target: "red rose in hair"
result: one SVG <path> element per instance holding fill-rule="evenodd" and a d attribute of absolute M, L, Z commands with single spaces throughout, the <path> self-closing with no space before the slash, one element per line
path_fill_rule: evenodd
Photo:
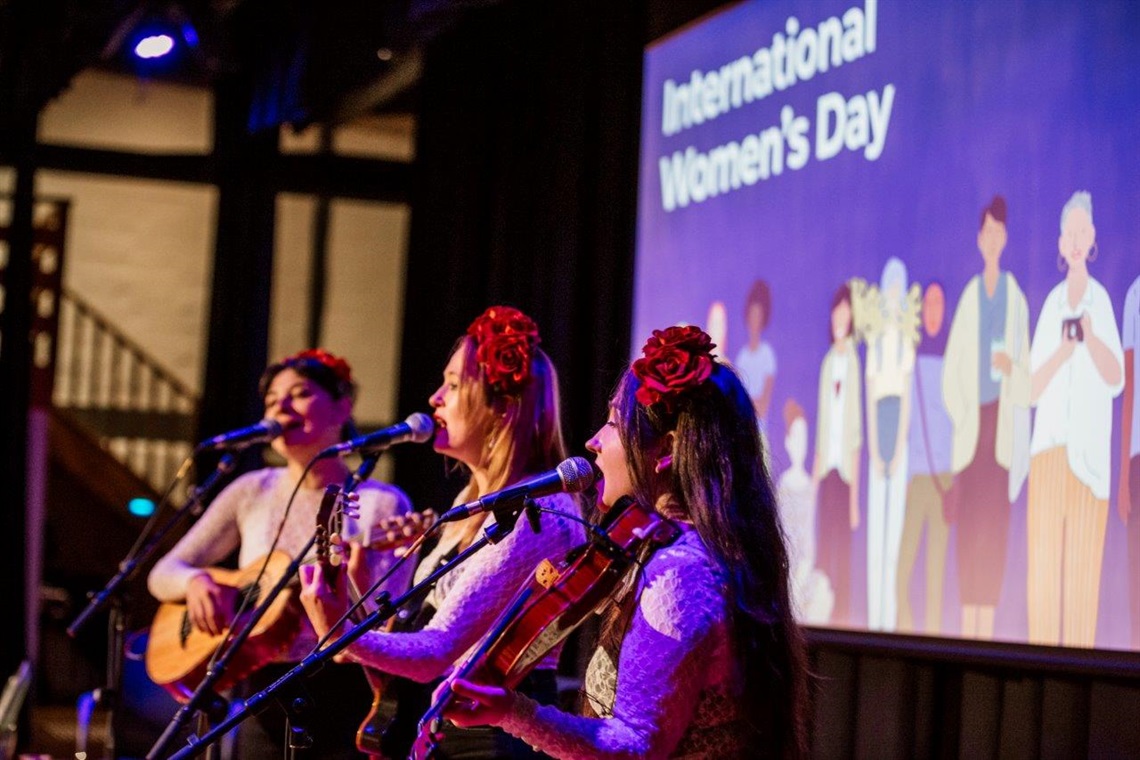
<path fill-rule="evenodd" d="M 531 318 L 519 310 L 508 306 L 494 306 L 489 308 L 472 322 L 466 333 L 475 339 L 480 346 L 484 341 L 500 336 L 524 336 L 532 346 L 539 344 L 539 337 L 538 328 Z"/>
<path fill-rule="evenodd" d="M 316 348 L 302 351 L 288 358 L 286 362 L 313 360 L 329 368 L 339 380 L 349 385 L 353 384 L 351 370 L 347 361 L 323 349 Z"/>
<path fill-rule="evenodd" d="M 668 411 L 672 411 L 674 401 L 688 391 L 699 386 L 709 378 L 715 363 L 710 351 L 716 346 L 704 331 L 694 325 L 655 330 L 643 349 L 643 357 L 633 362 L 632 371 L 641 383 L 635 394 L 638 402 L 647 407 L 657 403 L 663 403 Z"/>
<path fill-rule="evenodd" d="M 529 377 L 531 349 L 526 339 L 516 336 L 503 336 L 493 338 L 482 343 L 477 350 L 477 359 L 483 370 L 485 379 L 492 387 L 504 392 L 515 390 L 522 386 Z"/>
<path fill-rule="evenodd" d="M 534 347 L 540 342 L 537 326 L 527 315 L 517 309 L 505 306 L 495 306 L 489 308 L 471 323 L 466 333 L 476 342 L 476 357 L 488 384 L 497 391 L 506 393 L 518 391 L 530 377 L 530 362 Z"/>

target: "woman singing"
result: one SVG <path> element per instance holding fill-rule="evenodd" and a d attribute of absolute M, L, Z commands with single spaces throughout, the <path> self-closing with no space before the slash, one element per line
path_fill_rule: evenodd
<path fill-rule="evenodd" d="M 788 560 L 771 482 L 762 462 L 759 434 L 752 402 L 736 373 L 713 359 L 711 339 L 697 327 L 674 327 L 654 333 L 630 371 L 625 374 L 610 405 L 608 420 L 588 443 L 604 478 L 602 501 L 611 507 L 621 496 L 632 495 L 682 526 L 682 538 L 651 556 L 627 597 L 617 601 L 586 673 L 584 715 L 572 715 L 504 689 L 457 680 L 452 687 L 459 698 L 446 715 L 458 725 L 496 724 L 543 752 L 559 758 L 659 758 L 800 757 L 805 755 L 806 663 L 801 634 L 794 621 L 789 595 Z"/>
<path fill-rule="evenodd" d="M 199 520 L 149 574 L 149 591 L 161 601 L 186 601 L 191 624 L 215 636 L 230 624 L 239 590 L 216 583 L 204 569 L 219 563 L 237 548 L 240 568 L 259 562 L 270 550 L 280 529 L 276 549 L 295 555 L 314 533 L 316 514 L 326 486 L 345 482 L 348 470 L 339 458 L 322 459 L 304 477 L 284 524 L 286 506 L 307 464 L 321 450 L 342 440 L 342 434 L 352 429 L 350 424 L 355 388 L 348 362 L 321 349 L 303 351 L 268 367 L 259 382 L 267 418 L 275 419 L 286 430 L 271 445 L 285 460 L 285 467 L 264 468 L 242 475 L 221 492 Z M 335 665 L 308 683 L 317 707 L 308 725 L 322 757 L 353 757 L 355 724 L 343 711 L 323 708 L 354 694 L 366 702 L 370 693 L 360 668 Z M 373 528 L 386 519 L 411 510 L 406 495 L 393 487 L 369 479 L 359 486 L 360 518 L 345 520 L 344 536 L 368 543 Z M 285 739 L 284 716 L 280 710 L 269 710 L 242 724 L 239 736 L 241 759 L 282 757 Z M 312 630 L 306 624 L 278 663 L 296 663 L 317 643 Z M 253 674 L 247 686 L 251 693 L 271 683 L 289 667 L 276 663 Z M 367 552 L 365 565 L 376 578 L 395 562 L 392 552 Z M 398 594 L 408 585 L 408 574 L 400 571 L 387 581 L 386 589 Z"/>
<path fill-rule="evenodd" d="M 456 501 L 462 504 L 556 466 L 564 457 L 556 372 L 547 355 L 538 348 L 539 336 L 534 321 L 518 310 L 502 306 L 486 309 L 459 341 L 444 370 L 442 386 L 430 397 L 437 428 L 433 445 L 438 452 L 463 464 L 472 475 Z M 585 539 L 578 501 L 560 493 L 538 501 L 542 507 L 569 515 L 569 520 L 544 511 L 538 535 L 523 520 L 505 540 L 485 547 L 438 581 L 420 610 L 394 631 L 369 633 L 344 650 L 349 659 L 402 678 L 389 688 L 400 700 L 394 721 L 383 742 L 385 755 L 405 757 L 419 718 L 429 704 L 432 685 L 481 637 L 541 560 L 560 557 Z M 440 744 L 441 757 L 523 757 L 534 755 L 524 744 L 498 730 L 484 728 L 465 730 L 449 727 Z M 415 578 L 420 581 L 470 544 L 495 518 L 488 512 L 447 525 L 436 547 L 420 561 Z M 316 568 L 305 568 L 302 599 L 316 630 L 323 634 L 344 611 L 345 594 L 332 591 Z M 556 699 L 554 675 L 559 649 L 545 657 L 521 688 L 542 703 Z"/>

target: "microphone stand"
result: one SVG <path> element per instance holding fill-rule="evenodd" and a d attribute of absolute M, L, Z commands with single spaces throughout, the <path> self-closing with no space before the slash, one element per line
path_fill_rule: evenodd
<path fill-rule="evenodd" d="M 302 756 L 312 749 L 314 741 L 307 724 L 307 718 L 315 709 L 316 703 L 311 694 L 305 693 L 303 684 L 298 684 L 294 692 L 297 695 L 290 699 L 281 698 L 277 700 L 285 712 L 286 734 L 288 738 L 285 753 L 287 760 Z M 347 476 L 341 490 L 342 494 L 352 493 L 372 474 L 384 450 L 377 450 L 370 453 L 362 454 L 362 461 L 356 470 Z M 266 608 L 278 594 L 275 588 L 262 604 Z M 312 539 L 298 557 L 303 558 L 313 543 Z M 292 566 L 285 577 L 291 578 L 296 571 Z"/>
<path fill-rule="evenodd" d="M 127 581 L 132 578 L 138 567 L 148 561 L 158 546 L 172 530 L 188 515 L 200 514 L 204 506 L 205 497 L 212 496 L 212 492 L 220 485 L 222 477 L 233 470 L 236 460 L 232 454 L 227 453 L 219 461 L 214 470 L 200 486 L 193 490 L 187 502 L 172 515 L 170 519 L 155 532 L 147 543 L 136 552 L 132 552 L 120 562 L 118 571 L 99 592 L 89 595 L 90 600 L 87 606 L 66 629 L 69 636 L 75 637 L 88 620 L 110 602 L 111 597 L 119 592 L 120 587 Z"/>
<path fill-rule="evenodd" d="M 125 623 L 123 586 L 134 577 L 139 567 L 148 563 L 159 546 L 170 532 L 188 516 L 200 514 L 206 501 L 220 485 L 224 477 L 234 469 L 236 458 L 227 452 L 218 462 L 213 472 L 196 488 L 192 490 L 186 503 L 153 533 L 147 542 L 140 547 L 133 548 L 119 564 L 117 572 L 99 592 L 90 592 L 88 604 L 66 629 L 67 635 L 74 639 L 89 620 L 105 607 L 109 607 L 107 659 L 104 685 L 92 692 L 94 703 L 108 709 L 108 733 L 104 754 L 113 758 L 115 744 L 113 715 L 116 708 L 121 684 Z"/>
<path fill-rule="evenodd" d="M 214 687 L 224 674 L 226 669 L 274 601 L 295 576 L 305 557 L 316 542 L 315 531 L 276 582 L 266 594 L 237 633 L 229 640 L 229 644 L 215 660 L 187 702 L 179 708 L 158 739 L 146 755 L 146 760 L 153 760 L 162 756 L 175 737 L 183 728 L 195 711 L 202 710 L 215 718 L 225 707 L 225 701 L 214 691 Z M 293 751 L 308 749 L 312 742 L 304 723 L 304 714 L 309 711 L 313 700 L 298 697 L 286 708 L 290 755 Z M 367 478 L 376 465 L 381 453 L 365 455 L 359 468 L 346 479 L 345 489 L 354 489 Z"/>
<path fill-rule="evenodd" d="M 295 681 L 314 672 L 365 634 L 385 623 L 400 607 L 424 594 L 442 577 L 456 568 L 489 543 L 497 544 L 513 531 L 519 515 L 525 508 L 528 499 L 520 498 L 517 503 L 495 509 L 496 524 L 484 530 L 484 536 L 474 542 L 456 556 L 454 560 L 437 569 L 394 601 L 390 600 L 387 592 L 381 592 L 376 598 L 377 608 L 363 618 L 360 623 L 350 628 L 339 638 L 324 648 L 310 654 L 276 681 L 247 700 L 244 705 L 201 737 L 190 736 L 186 747 L 170 756 L 170 760 L 184 760 L 198 756 L 211 745 L 250 716 L 264 710 L 269 698 L 278 699 L 277 693 L 293 685 Z M 155 760 L 157 753 L 153 749 L 146 760 Z"/>

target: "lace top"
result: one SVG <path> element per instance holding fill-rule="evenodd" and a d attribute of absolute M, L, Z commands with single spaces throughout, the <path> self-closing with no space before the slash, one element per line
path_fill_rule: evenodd
<path fill-rule="evenodd" d="M 285 512 L 286 504 L 295 485 L 285 468 L 265 468 L 244 474 L 220 492 L 206 511 L 167 555 L 157 562 L 148 578 L 148 589 L 159 601 L 178 601 L 184 599 L 189 581 L 204 568 L 222 562 L 235 548 L 239 550 L 238 566 L 244 568 L 268 553 Z M 410 512 L 408 496 L 393 486 L 369 480 L 358 487 L 360 518 L 345 518 L 342 535 L 346 538 L 367 543 L 372 539 L 371 530 L 385 519 Z M 316 516 L 325 489 L 302 487 L 298 492 L 276 548 L 291 555 L 299 551 L 314 533 Z M 307 623 L 283 660 L 296 662 L 312 649 L 317 641 Z M 372 551 L 367 553 L 371 577 L 376 578 L 387 572 L 396 559 L 393 551 Z M 405 563 L 383 586 L 395 597 L 408 587 L 412 563 Z"/>
<path fill-rule="evenodd" d="M 517 695 L 512 712 L 503 720 L 502 727 L 541 751 L 558 758 L 727 758 L 748 754 L 739 696 L 742 690 L 731 650 L 724 585 L 696 530 L 688 529 L 674 544 L 656 552 L 647 563 L 637 587 L 639 598 L 618 653 L 598 648 L 588 667 L 584 684 L 590 707 L 599 717 L 575 716 Z"/>
<path fill-rule="evenodd" d="M 425 602 L 437 609 L 429 623 L 420 630 L 411 632 L 374 632 L 367 634 L 345 649 L 350 658 L 363 664 L 420 682 L 428 682 L 441 676 L 479 640 L 543 559 L 561 560 L 569 550 L 585 541 L 584 527 L 578 522 L 543 511 L 541 518 L 541 532 L 535 535 L 525 519 L 520 519 L 514 531 L 499 543 L 485 546 L 450 573 L 442 577 Z M 577 502 L 565 493 L 537 500 L 541 508 L 581 516 Z M 420 565 L 433 571 L 437 563 L 434 558 L 444 555 L 453 546 L 442 543 Z M 561 646 L 550 652 L 537 667 L 555 668 Z M 484 526 L 494 524 L 492 515 Z"/>

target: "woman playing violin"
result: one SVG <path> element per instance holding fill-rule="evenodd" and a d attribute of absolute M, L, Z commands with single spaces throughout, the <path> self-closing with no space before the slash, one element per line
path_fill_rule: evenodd
<path fill-rule="evenodd" d="M 498 306 L 487 309 L 459 340 L 443 372 L 443 382 L 430 398 L 436 424 L 434 449 L 466 467 L 472 475 L 455 502 L 468 502 L 556 466 L 564 457 L 557 376 L 551 361 L 539 347 L 538 329 L 530 318 L 514 308 Z M 385 691 L 398 696 L 395 719 L 383 738 L 384 755 L 404 757 L 415 734 L 416 722 L 430 702 L 431 683 L 438 679 L 480 638 L 542 559 L 561 556 L 584 539 L 580 508 L 574 497 L 558 494 L 538 501 L 544 510 L 538 535 L 524 521 L 503 541 L 484 547 L 437 582 L 418 611 L 399 620 L 394 631 L 370 632 L 349 646 L 341 656 L 399 677 Z M 497 729 L 460 730 L 452 726 L 445 732 L 440 749 L 442 757 L 527 757 L 528 747 Z M 436 547 L 420 560 L 416 573 L 417 582 L 450 561 L 496 519 L 490 512 L 447 524 Z M 329 587 L 318 568 L 304 568 L 302 600 L 315 628 L 324 634 L 346 609 L 345 594 Z M 556 699 L 554 679 L 558 650 L 549 653 L 520 688 L 542 703 Z"/>
<path fill-rule="evenodd" d="M 622 496 L 633 495 L 682 527 L 680 539 L 649 557 L 631 591 L 616 601 L 586 673 L 583 715 L 572 715 L 503 688 L 457 680 L 451 686 L 457 698 L 445 715 L 458 726 L 497 725 L 544 753 L 560 758 L 655 757 L 805 757 L 806 661 L 801 634 L 793 619 L 788 586 L 788 561 L 771 481 L 765 469 L 755 415 L 746 390 L 732 369 L 713 360 L 711 338 L 694 326 L 656 331 L 621 382 L 610 406 L 607 423 L 587 442 L 604 477 L 602 501 L 611 506 Z"/>

